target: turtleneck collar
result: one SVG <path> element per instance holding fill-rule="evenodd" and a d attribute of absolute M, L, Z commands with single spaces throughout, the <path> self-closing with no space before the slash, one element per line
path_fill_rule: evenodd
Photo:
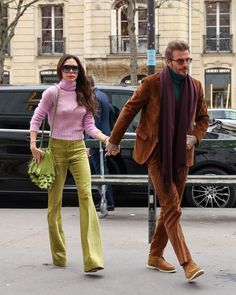
<path fill-rule="evenodd" d="M 70 82 L 67 81 L 63 79 L 59 82 L 59 87 L 64 90 L 67 91 L 75 91 L 76 87 L 76 81 Z"/>
<path fill-rule="evenodd" d="M 178 74 L 173 71 L 175 70 L 172 70 L 169 66 L 169 71 L 171 76 L 173 80 L 177 83 L 179 82 L 179 83 L 185 79 L 186 77 L 187 76 L 183 76 Z"/>
<path fill-rule="evenodd" d="M 175 90 L 175 92 L 177 100 L 178 100 L 180 96 L 181 88 L 182 80 L 183 82 L 186 78 L 186 76 L 183 76 L 176 73 L 169 67 L 167 68 L 169 68 L 169 72 L 173 82 Z"/>

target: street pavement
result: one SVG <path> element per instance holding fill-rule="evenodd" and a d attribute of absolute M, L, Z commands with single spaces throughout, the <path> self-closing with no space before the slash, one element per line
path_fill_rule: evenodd
<path fill-rule="evenodd" d="M 79 210 L 75 207 L 63 207 L 62 212 L 64 229 L 67 245 L 68 268 L 59 268 L 52 265 L 49 246 L 46 209 L 0 209 L 0 295 L 86 295 L 153 295 L 186 295 L 193 294 L 210 295 L 214 294 L 231 295 L 236 293 L 236 209 L 206 209 L 184 208 L 181 221 L 186 240 L 194 260 L 204 268 L 205 274 L 191 283 L 186 280 L 182 268 L 178 263 L 172 247 L 168 244 L 165 254 L 165 259 L 177 266 L 177 273 L 171 274 L 158 272 L 146 268 L 147 257 L 149 248 L 148 239 L 148 208 L 117 208 L 105 218 L 100 218 L 101 228 L 104 248 L 105 270 L 92 274 L 84 274 L 83 269 L 82 256 L 79 229 Z"/>

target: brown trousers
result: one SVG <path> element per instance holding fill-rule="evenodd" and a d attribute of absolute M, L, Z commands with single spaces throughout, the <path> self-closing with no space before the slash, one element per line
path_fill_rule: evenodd
<path fill-rule="evenodd" d="M 177 182 L 172 181 L 171 186 L 171 190 L 167 193 L 165 185 L 162 180 L 160 173 L 160 165 L 157 156 L 157 151 L 155 151 L 147 162 L 148 166 L 149 173 L 151 177 L 155 191 L 156 191 L 158 200 L 160 205 L 160 215 L 157 221 L 156 231 L 153 236 L 150 247 L 150 255 L 159 257 L 163 255 L 164 250 L 169 239 L 179 261 L 180 265 L 182 265 L 192 259 L 189 251 L 186 244 L 180 223 L 181 209 L 181 203 L 188 171 L 189 170 L 187 167 L 180 172 Z"/>

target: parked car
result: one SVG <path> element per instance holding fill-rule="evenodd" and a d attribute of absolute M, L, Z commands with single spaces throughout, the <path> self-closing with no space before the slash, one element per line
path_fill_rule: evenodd
<path fill-rule="evenodd" d="M 30 182 L 27 172 L 28 163 L 31 157 L 31 153 L 29 147 L 29 123 L 34 110 L 38 103 L 42 93 L 49 85 L 22 85 L 18 86 L 0 86 L 0 194 L 15 193 L 30 194 L 32 195 L 46 193 L 40 190 Z M 215 149 L 198 147 L 196 150 L 195 163 L 191 169 L 189 174 L 236 174 L 236 152 L 234 148 L 219 148 Z M 184 197 L 184 202 L 188 205 L 199 207 L 234 207 L 236 200 L 236 196 L 235 187 L 227 186 L 207 186 L 197 186 L 187 187 Z M 147 169 L 146 165 L 138 165 L 132 158 L 133 149 L 122 149 L 120 155 L 108 157 L 110 172 L 113 174 L 147 174 Z M 135 88 L 131 86 L 98 85 L 98 88 L 107 93 L 111 103 L 119 112 L 127 100 L 133 93 Z M 124 187 L 118 186 L 113 188 L 115 192 L 128 191 L 138 193 L 144 193 L 143 198 L 146 198 L 147 188 L 145 187 L 128 186 Z M 72 177 L 69 172 L 66 182 L 64 193 L 74 194 L 76 191 Z M 206 138 L 220 139 L 233 138 L 232 135 L 214 131 L 207 133 Z M 133 135 L 138 123 L 139 117 L 139 113 L 129 127 L 128 131 Z"/>
<path fill-rule="evenodd" d="M 208 132 L 213 132 L 222 134 L 226 134 L 234 136 L 236 136 L 236 125 L 222 122 L 221 120 L 216 120 L 214 119 L 210 121 L 208 128 Z"/>
<path fill-rule="evenodd" d="M 195 160 L 194 164 L 190 169 L 189 174 L 196 175 L 232 175 L 236 174 L 236 161 L 235 157 L 236 153 L 236 148 L 225 147 L 223 148 L 203 148 L 202 149 L 200 145 L 195 152 Z M 225 186 L 217 185 L 198 185 L 194 186 L 187 186 L 185 192 L 185 198 L 189 206 L 198 207 L 234 207 L 236 203 L 236 188 L 233 186 L 223 185 Z M 214 130 L 216 131 L 207 132 L 204 138 L 209 139 L 228 140 L 226 139 L 236 140 L 234 136 L 227 134 L 222 133 L 218 130 Z"/>
<path fill-rule="evenodd" d="M 221 108 L 209 108 L 208 111 L 209 117 L 210 115 L 210 120 L 214 122 L 215 121 L 219 121 L 224 124 L 227 125 L 232 126 L 236 126 L 236 111 L 235 109 Z"/>
<path fill-rule="evenodd" d="M 0 193 L 7 193 L 40 194 L 44 193 L 31 183 L 27 174 L 27 169 L 28 163 L 31 157 L 31 153 L 29 147 L 29 134 L 28 130 L 31 117 L 41 97 L 42 93 L 49 85 L 24 85 L 14 86 L 1 86 L 0 89 Z M 141 174 L 144 173 L 143 167 L 136 164 L 132 159 L 132 149 L 122 151 L 120 155 L 109 157 L 109 166 L 111 173 L 118 174 L 137 173 Z M 135 88 L 131 86 L 99 85 L 99 88 L 107 94 L 114 108 L 119 112 L 123 105 L 133 93 Z M 74 183 L 72 177 L 69 172 L 65 187 L 65 192 L 76 193 Z M 135 129 L 138 121 L 138 115 L 130 125 L 128 131 L 134 134 Z M 45 130 L 49 130 L 48 125 Z"/>

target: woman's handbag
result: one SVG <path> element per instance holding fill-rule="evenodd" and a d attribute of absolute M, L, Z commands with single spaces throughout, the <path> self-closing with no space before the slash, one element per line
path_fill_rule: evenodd
<path fill-rule="evenodd" d="M 28 168 L 28 173 L 32 182 L 40 188 L 42 189 L 46 189 L 47 190 L 51 188 L 54 181 L 55 181 L 56 171 L 54 156 L 50 147 L 50 142 L 48 146 L 49 147 L 43 148 L 43 140 L 44 134 L 45 120 L 47 119 L 44 119 L 42 128 L 42 132 L 40 142 L 40 147 L 39 147 L 44 153 L 40 163 L 37 164 L 34 158 L 30 161 Z M 52 125 L 51 130 L 51 134 L 52 136 L 54 122 L 59 98 L 59 87 L 57 86 L 58 90 L 58 94 L 57 95 L 54 109 Z"/>

